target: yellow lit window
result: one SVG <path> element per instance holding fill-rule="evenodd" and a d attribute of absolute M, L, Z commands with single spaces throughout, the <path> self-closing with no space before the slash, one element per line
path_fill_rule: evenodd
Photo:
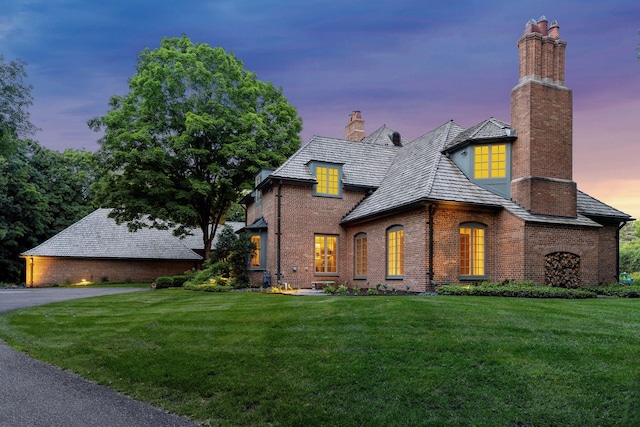
<path fill-rule="evenodd" d="M 358 234 L 355 238 L 355 276 L 359 277 L 363 277 L 367 275 L 367 266 L 368 262 L 367 253 L 367 238 L 366 234 Z"/>
<path fill-rule="evenodd" d="M 462 227 L 460 230 L 460 276 L 485 276 L 485 232 L 484 228 Z"/>
<path fill-rule="evenodd" d="M 332 195 L 338 196 L 340 194 L 339 179 L 339 169 L 334 167 L 330 167 L 318 166 L 316 169 L 316 178 L 317 182 L 316 191 L 317 194 Z"/>
<path fill-rule="evenodd" d="M 387 276 L 403 276 L 404 272 L 404 232 L 402 227 L 393 227 L 387 231 Z"/>
<path fill-rule="evenodd" d="M 317 235 L 315 237 L 315 273 L 337 273 L 337 259 L 338 255 L 337 248 L 337 236 Z"/>
<path fill-rule="evenodd" d="M 261 239 L 259 235 L 251 236 L 251 241 L 254 245 L 255 248 L 251 256 L 250 265 L 252 268 L 261 267 Z"/>
<path fill-rule="evenodd" d="M 506 158 L 506 145 L 504 144 L 497 145 L 477 146 L 474 149 L 474 178 L 477 179 L 498 178 L 502 178 L 506 177 L 506 167 L 507 163 Z"/>

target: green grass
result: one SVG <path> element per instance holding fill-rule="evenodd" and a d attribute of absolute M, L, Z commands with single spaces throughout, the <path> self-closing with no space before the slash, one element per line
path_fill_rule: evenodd
<path fill-rule="evenodd" d="M 471 297 L 301 297 L 252 293 L 203 293 L 172 289 L 71 301 L 16 311 L 0 316 L 0 337 L 15 348 L 172 412 L 182 414 L 204 425 L 243 426 L 354 426 L 358 425 L 401 426 L 640 426 L 640 301 L 627 299 L 566 300 Z"/>

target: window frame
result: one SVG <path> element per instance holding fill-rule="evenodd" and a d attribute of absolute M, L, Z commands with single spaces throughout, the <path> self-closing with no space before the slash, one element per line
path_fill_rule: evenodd
<path fill-rule="evenodd" d="M 334 198 L 342 198 L 342 179 L 343 177 L 342 164 L 323 162 L 311 162 L 311 172 L 316 181 L 313 185 L 312 195 L 316 196 Z M 329 175 L 334 169 L 337 173 L 335 180 L 337 185 L 335 194 L 329 192 L 329 185 L 332 180 Z M 318 178 L 318 169 L 326 169 L 326 180 L 322 181 Z M 322 187 L 322 182 L 326 182 L 327 190 L 323 192 L 318 189 Z"/>
<path fill-rule="evenodd" d="M 386 229 L 385 250 L 385 272 L 387 280 L 400 280 L 404 278 L 404 227 L 400 225 L 394 225 Z M 394 245 L 395 251 L 391 252 L 391 242 L 401 241 Z M 395 265 L 391 265 L 392 261 Z M 394 236 L 392 241 L 391 236 Z"/>
<path fill-rule="evenodd" d="M 354 279 L 366 279 L 368 272 L 368 238 L 366 232 L 359 232 L 354 237 Z"/>
<path fill-rule="evenodd" d="M 314 276 L 339 276 L 339 255 L 340 251 L 339 244 L 339 235 L 315 233 L 314 236 Z M 322 238 L 322 255 L 324 267 L 322 271 L 318 271 L 318 253 L 316 249 L 318 238 Z M 331 255 L 330 256 L 327 242 L 328 238 L 335 239 L 335 254 Z M 334 261 L 335 271 L 327 271 L 330 264 L 328 261 L 329 257 L 333 257 Z"/>
<path fill-rule="evenodd" d="M 509 158 L 509 151 L 507 143 L 496 143 L 494 144 L 487 144 L 477 145 L 473 147 L 472 170 L 473 179 L 478 181 L 495 180 L 503 180 L 508 178 Z M 486 157 L 486 161 L 480 162 L 478 161 L 478 157 L 482 155 Z M 486 171 L 486 176 L 479 176 L 479 171 Z M 479 170 L 478 168 L 479 164 L 486 165 L 486 168 Z M 500 165 L 501 167 L 495 169 L 494 164 Z M 486 149 L 486 153 L 481 153 L 481 151 Z M 500 174 L 496 176 L 495 172 L 500 172 Z"/>
<path fill-rule="evenodd" d="M 470 222 L 460 223 L 458 234 L 458 273 L 461 280 L 473 280 L 486 279 L 487 263 L 487 226 L 480 223 Z M 463 249 L 463 230 L 469 230 L 468 236 L 467 250 Z M 482 249 L 481 253 L 477 252 L 480 247 Z M 477 265 L 478 262 L 482 262 L 481 266 Z M 467 254 L 464 257 L 463 251 Z M 481 238 L 481 242 L 477 241 Z M 481 267 L 481 271 L 477 270 Z"/>
<path fill-rule="evenodd" d="M 250 236 L 251 241 L 253 242 L 254 237 L 259 237 L 260 245 L 258 249 L 258 255 L 259 265 L 255 266 L 253 265 L 253 261 L 255 258 L 253 250 L 248 260 L 248 270 L 253 271 L 266 270 L 266 244 L 267 232 L 259 232 L 257 233 L 251 233 Z"/>

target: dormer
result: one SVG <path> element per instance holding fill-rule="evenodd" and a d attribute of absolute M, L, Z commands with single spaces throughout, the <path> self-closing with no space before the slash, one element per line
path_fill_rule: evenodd
<path fill-rule="evenodd" d="M 473 183 L 506 199 L 510 199 L 511 167 L 511 159 L 512 143 L 516 139 L 515 132 L 509 125 L 494 118 L 490 118 L 462 132 L 446 146 L 442 153 L 448 156 Z"/>

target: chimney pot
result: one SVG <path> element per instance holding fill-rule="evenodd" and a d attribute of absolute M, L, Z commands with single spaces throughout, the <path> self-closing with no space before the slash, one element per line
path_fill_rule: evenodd
<path fill-rule="evenodd" d="M 538 23 L 538 27 L 540 32 L 543 36 L 547 36 L 548 34 L 548 23 L 547 18 L 543 15 L 539 18 Z"/>
<path fill-rule="evenodd" d="M 560 39 L 559 26 L 557 21 L 555 19 L 553 22 L 552 20 L 551 26 L 549 29 L 549 36 L 555 39 Z"/>

